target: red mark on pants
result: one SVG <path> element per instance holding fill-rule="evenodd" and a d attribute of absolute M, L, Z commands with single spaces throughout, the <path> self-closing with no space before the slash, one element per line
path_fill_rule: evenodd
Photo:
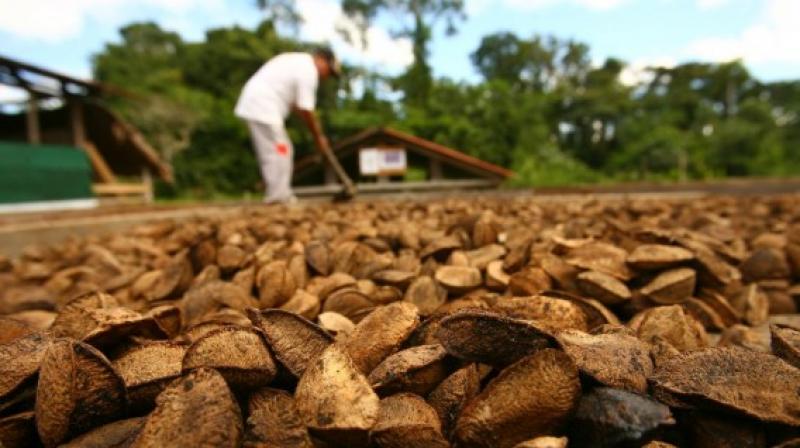
<path fill-rule="evenodd" d="M 276 145 L 276 151 L 279 155 L 283 155 L 284 156 L 288 155 L 289 150 L 288 149 L 288 145 L 284 143 L 279 143 L 277 144 Z"/>

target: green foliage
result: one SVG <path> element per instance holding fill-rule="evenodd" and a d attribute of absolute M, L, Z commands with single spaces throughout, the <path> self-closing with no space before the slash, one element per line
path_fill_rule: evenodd
<path fill-rule="evenodd" d="M 583 164 L 553 147 L 545 147 L 533 156 L 529 155 L 519 159 L 515 165 L 515 175 L 510 182 L 510 186 L 523 187 L 531 186 L 546 187 L 596 183 L 603 178 L 599 173 L 595 172 Z"/>
<path fill-rule="evenodd" d="M 424 181 L 428 178 L 428 173 L 426 169 L 415 167 L 409 167 L 404 176 L 404 181 L 413 182 L 419 182 Z"/>
<path fill-rule="evenodd" d="M 93 58 L 95 79 L 121 87 L 132 94 L 133 98 L 118 98 L 112 105 L 143 132 L 168 161 L 175 155 L 189 145 L 192 132 L 199 122 L 207 118 L 207 112 L 212 106 L 214 98 L 206 92 L 196 90 L 186 85 L 181 64 L 186 45 L 177 34 L 162 30 L 154 23 L 138 23 L 123 27 L 120 32 L 123 41 L 119 44 L 107 44 L 104 50 Z"/>
<path fill-rule="evenodd" d="M 206 122 L 195 130 L 192 136 L 192 146 L 187 150 L 180 153 L 174 160 L 174 167 L 176 178 L 176 185 L 192 196 L 204 198 L 210 198 L 217 194 L 234 195 L 244 192 L 261 192 L 261 179 L 258 165 L 251 146 L 247 130 L 243 123 L 224 110 L 215 112 L 216 120 Z M 227 105 L 232 108 L 233 103 Z"/>
<path fill-rule="evenodd" d="M 533 90 L 539 92 L 550 91 L 559 87 L 564 88 L 581 81 L 590 67 L 589 50 L 586 45 L 571 40 L 563 41 L 553 37 L 534 36 L 530 39 L 523 39 L 510 32 L 501 32 L 485 36 L 478 47 L 471 55 L 471 59 L 477 70 L 487 80 L 502 80 L 522 90 Z"/>
<path fill-rule="evenodd" d="M 252 31 L 237 27 L 208 30 L 204 42 L 186 45 L 181 64 L 186 85 L 192 88 L 206 92 L 220 99 L 235 101 L 241 88 L 253 73 L 257 71 L 266 60 L 279 53 L 289 51 L 298 51 L 303 47 L 300 43 L 282 39 L 277 35 L 271 22 L 264 22 L 256 30 Z"/>

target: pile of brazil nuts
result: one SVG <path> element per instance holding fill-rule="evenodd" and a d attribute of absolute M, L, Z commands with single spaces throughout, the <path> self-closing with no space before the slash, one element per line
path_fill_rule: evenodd
<path fill-rule="evenodd" d="M 0 447 L 218 447 L 547 448 L 578 447 L 800 447 L 800 320 L 796 315 L 800 291 L 800 196 L 707 196 L 687 198 L 567 198 L 551 200 L 509 195 L 284 207 L 248 207 L 222 217 L 153 222 L 120 233 L 71 239 L 55 246 L 29 246 L 19 257 L 0 257 Z"/>

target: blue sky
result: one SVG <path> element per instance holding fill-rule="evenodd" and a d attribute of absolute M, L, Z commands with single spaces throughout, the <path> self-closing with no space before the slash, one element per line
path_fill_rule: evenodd
<path fill-rule="evenodd" d="M 598 63 L 610 56 L 620 57 L 632 64 L 624 76 L 627 82 L 633 82 L 642 76 L 642 68 L 651 64 L 670 65 L 691 60 L 726 60 L 741 57 L 756 76 L 765 80 L 800 78 L 800 0 L 466 0 L 468 19 L 460 24 L 458 34 L 448 38 L 438 29 L 432 48 L 431 63 L 436 74 L 469 81 L 477 79 L 468 57 L 477 46 L 482 36 L 493 32 L 511 30 L 525 37 L 538 33 L 579 40 L 590 44 L 593 59 Z M 200 39 L 206 28 L 236 24 L 247 27 L 253 27 L 263 17 L 253 6 L 253 0 L 0 0 L 0 53 L 81 77 L 91 76 L 90 59 L 106 42 L 118 40 L 117 28 L 132 21 L 153 20 L 191 40 Z M 392 38 L 390 32 L 397 24 L 392 16 L 385 16 L 368 31 L 369 48 L 349 46 L 335 31 L 336 25 L 350 26 L 342 17 L 338 0 L 296 0 L 306 22 L 299 32 L 306 39 L 331 41 L 346 60 L 395 74 L 412 61 L 410 41 Z"/>

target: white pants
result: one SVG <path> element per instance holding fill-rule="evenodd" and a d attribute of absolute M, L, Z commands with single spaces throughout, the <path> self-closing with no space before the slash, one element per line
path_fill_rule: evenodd
<path fill-rule="evenodd" d="M 293 168 L 293 147 L 288 135 L 284 126 L 271 124 L 248 120 L 247 122 L 265 186 L 265 202 L 286 202 L 293 199 L 291 184 Z"/>

